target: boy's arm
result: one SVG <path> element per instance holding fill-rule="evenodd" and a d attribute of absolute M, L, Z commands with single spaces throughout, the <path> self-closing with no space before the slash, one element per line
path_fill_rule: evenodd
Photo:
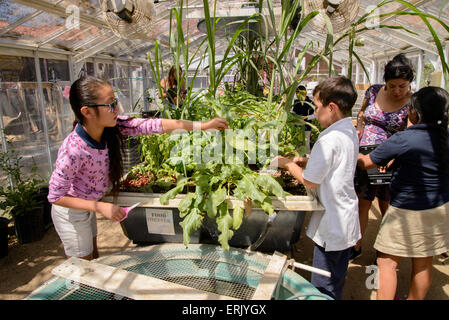
<path fill-rule="evenodd" d="M 271 164 L 280 168 L 285 169 L 291 173 L 296 179 L 308 189 L 312 189 L 318 186 L 318 185 L 303 178 L 302 174 L 303 172 L 303 168 L 295 163 L 295 161 L 301 163 L 297 158 L 301 158 L 296 156 L 293 160 L 285 157 L 279 156 L 272 160 Z M 305 163 L 308 161 L 304 161 Z"/>
<path fill-rule="evenodd" d="M 293 162 L 289 162 L 286 166 L 286 169 L 302 184 L 307 188 L 309 189 L 313 189 L 319 185 L 309 181 L 303 178 L 302 174 L 304 169 L 292 161 Z"/>

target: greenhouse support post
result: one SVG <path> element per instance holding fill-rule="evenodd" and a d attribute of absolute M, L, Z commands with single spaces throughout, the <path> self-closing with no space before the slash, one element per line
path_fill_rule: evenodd
<path fill-rule="evenodd" d="M 144 64 L 142 64 L 142 70 L 143 88 L 143 97 L 144 111 L 149 111 L 149 105 L 147 97 L 149 93 L 147 91 L 149 87 L 148 82 L 148 77 L 147 79 L 148 74 Z"/>
<path fill-rule="evenodd" d="M 94 77 L 97 78 L 98 78 L 98 70 L 97 61 L 95 57 L 93 57 L 92 60 L 94 68 L 93 67 L 94 73 Z"/>
<path fill-rule="evenodd" d="M 423 68 L 423 50 L 420 50 L 418 56 L 417 68 L 416 73 L 416 91 L 420 89 L 421 85 L 422 74 Z"/>
<path fill-rule="evenodd" d="M 444 69 L 443 67 L 441 78 L 441 87 L 445 89 L 449 89 L 449 83 L 448 85 L 449 79 L 449 73 L 445 78 L 445 74 Z M 449 44 L 446 42 L 444 46 L 444 60 L 447 62 L 445 63 L 449 63 Z M 448 80 L 446 83 L 446 79 Z"/>
<path fill-rule="evenodd" d="M 113 76 L 114 78 L 113 83 L 114 89 L 117 89 L 117 85 L 118 83 L 117 79 L 119 72 L 118 68 L 118 64 L 116 60 L 113 60 Z"/>
<path fill-rule="evenodd" d="M 356 84 L 361 83 L 359 82 L 360 74 L 360 65 L 357 61 L 356 63 L 356 71 L 355 80 L 353 81 L 355 85 Z"/>
<path fill-rule="evenodd" d="M 75 81 L 74 68 L 73 59 L 72 55 L 68 55 L 69 74 L 69 78 L 71 83 L 73 83 Z"/>
<path fill-rule="evenodd" d="M 2 152 L 6 153 L 8 150 L 7 145 L 7 141 L 5 135 L 4 129 L 3 114 L 3 109 L 4 108 L 0 107 L 0 127 L 1 133 L 0 131 L 1 136 L 2 146 Z M 12 179 L 10 175 L 8 175 L 8 180 L 11 187 L 14 187 Z"/>
<path fill-rule="evenodd" d="M 48 157 L 49 167 L 51 173 L 53 170 L 53 164 L 51 154 L 49 137 L 48 132 L 48 128 L 45 110 L 45 107 L 43 98 L 44 96 L 42 84 L 42 79 L 39 61 L 39 58 L 38 51 L 34 51 L 34 56 L 36 73 L 38 85 L 38 101 L 41 112 L 42 117 L 42 121 L 44 132 L 46 144 L 46 149 Z"/>
<path fill-rule="evenodd" d="M 131 63 L 129 60 L 127 65 L 128 73 L 128 77 L 129 87 L 130 105 L 130 110 L 133 110 L 134 104 L 133 91 L 132 76 L 132 72 Z"/>
<path fill-rule="evenodd" d="M 378 83 L 376 82 L 377 74 L 377 63 L 375 59 L 371 60 L 370 75 L 370 84 Z"/>

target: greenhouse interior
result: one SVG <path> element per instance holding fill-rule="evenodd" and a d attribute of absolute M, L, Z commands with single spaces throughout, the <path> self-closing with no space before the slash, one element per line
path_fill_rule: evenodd
<path fill-rule="evenodd" d="M 330 281 L 332 273 L 315 264 L 316 240 L 305 233 L 312 214 L 328 211 L 318 193 L 286 170 L 270 168 L 275 155 L 309 158 L 327 126 L 319 121 L 315 90 L 319 84 L 339 76 L 351 80 L 357 96 L 349 115 L 354 135 L 358 131 L 360 114 L 365 114 L 368 89 L 377 84 L 387 86 L 386 70 L 397 55 L 405 55 L 414 76 L 405 80 L 408 98 L 426 87 L 449 89 L 449 1 L 445 0 L 222 0 L 0 0 L 0 71 L 1 217 L 0 300 L 109 300 L 113 299 L 178 300 L 236 299 L 253 300 L 289 300 L 320 299 L 375 300 L 381 292 L 377 283 L 370 285 L 380 259 L 374 245 L 384 213 L 380 198 L 371 202 L 361 256 L 347 261 L 346 281 L 338 296 L 314 283 L 313 274 Z M 87 140 L 94 140 L 73 110 L 74 83 L 79 79 L 92 79 L 111 88 L 116 102 L 97 102 L 91 107 L 110 106 L 110 111 L 131 119 L 151 119 L 156 134 L 136 133 L 123 136 L 118 194 L 104 191 L 96 201 L 130 209 L 119 223 L 110 216 L 96 212 L 93 256 L 71 254 L 56 223 L 50 199 L 54 171 L 63 180 L 60 158 L 68 136 L 83 130 Z M 433 279 L 420 299 L 449 300 L 449 249 L 432 253 Z M 395 299 L 413 298 L 415 259 L 402 259 L 397 268 Z M 168 120 L 193 121 L 193 129 L 178 135 L 164 131 Z M 70 187 L 69 197 L 88 190 L 82 199 L 93 200 L 94 188 L 80 183 Z M 204 153 L 229 148 L 237 154 L 232 163 L 225 155 L 204 160 Z M 295 112 L 301 91 L 312 108 L 308 115 Z M 93 184 L 113 176 L 92 171 L 82 177 Z M 381 174 L 376 185 L 388 186 L 397 177 L 395 169 L 389 177 Z M 17 225 L 31 215 L 37 224 L 18 230 Z M 195 124 L 201 122 L 201 141 L 195 145 Z M 213 121 L 217 118 L 226 120 L 226 131 Z M 196 146 L 203 154 L 200 163 L 195 162 Z M 232 142 L 219 140 L 233 130 Z M 398 107 L 411 111 L 408 99 Z M 359 206 L 353 213 L 359 229 Z M 136 277 L 131 286 L 124 282 L 131 275 Z M 259 143 L 269 135 L 269 147 Z M 86 142 L 86 148 L 104 141 Z M 352 190 L 354 186 L 355 164 L 351 179 Z M 203 128 L 219 129 L 218 135 Z M 449 229 L 445 241 L 449 247 Z M 39 219 L 34 211 L 39 206 Z"/>

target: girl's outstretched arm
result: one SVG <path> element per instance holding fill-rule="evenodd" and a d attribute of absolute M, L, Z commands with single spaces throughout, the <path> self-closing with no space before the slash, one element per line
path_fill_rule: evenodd
<path fill-rule="evenodd" d="M 198 122 L 181 120 L 167 119 L 162 119 L 162 128 L 164 133 L 169 133 L 175 130 L 180 129 L 189 131 L 196 130 L 203 130 L 214 129 L 221 130 L 228 129 L 229 127 L 227 120 L 223 118 L 215 118 L 206 122 Z"/>

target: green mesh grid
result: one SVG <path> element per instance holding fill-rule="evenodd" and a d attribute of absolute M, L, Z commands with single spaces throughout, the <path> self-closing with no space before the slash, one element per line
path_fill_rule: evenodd
<path fill-rule="evenodd" d="M 190 245 L 187 249 L 181 244 L 165 244 L 123 251 L 93 261 L 100 263 L 131 272 L 152 277 L 204 291 L 245 300 L 251 299 L 272 256 L 254 252 L 232 248 L 228 251 L 223 250 L 220 246 L 210 245 Z M 115 300 L 130 299 L 102 290 L 61 278 L 55 277 L 31 293 L 26 299 L 63 300 Z M 282 276 L 280 286 L 274 297 L 276 299 L 286 299 L 300 293 L 319 293 L 319 291 L 303 278 L 292 270 L 287 269 Z"/>

